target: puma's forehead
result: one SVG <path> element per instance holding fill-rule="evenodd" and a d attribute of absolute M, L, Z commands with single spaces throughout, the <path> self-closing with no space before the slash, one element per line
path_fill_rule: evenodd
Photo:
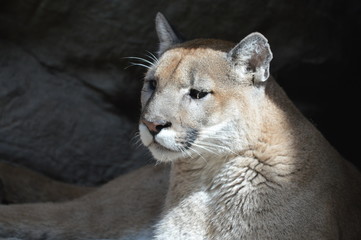
<path fill-rule="evenodd" d="M 189 41 L 188 41 L 178 45 L 173 48 L 182 48 L 183 50 L 206 49 L 210 49 L 216 51 L 227 52 L 232 48 L 233 48 L 235 44 L 231 42 L 222 40 L 214 39 L 197 39 Z"/>
<path fill-rule="evenodd" d="M 147 74 L 157 79 L 161 80 L 163 79 L 167 81 L 172 79 L 177 81 L 177 82 L 185 87 L 188 85 L 193 85 L 195 81 L 199 82 L 208 78 L 217 79 L 223 78 L 225 73 L 227 70 L 226 54 L 234 45 L 233 43 L 219 40 L 203 39 L 198 39 L 177 45 L 163 54 L 156 69 Z"/>

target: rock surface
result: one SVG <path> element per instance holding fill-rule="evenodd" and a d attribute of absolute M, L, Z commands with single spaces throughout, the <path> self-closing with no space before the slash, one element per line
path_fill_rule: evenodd
<path fill-rule="evenodd" d="M 127 68 L 130 61 L 124 58 L 130 56 L 145 57 L 147 51 L 156 52 L 157 42 L 154 26 L 154 17 L 159 10 L 188 38 L 220 38 L 237 42 L 250 32 L 259 31 L 269 39 L 274 55 L 272 73 L 304 113 L 310 118 L 341 153 L 358 165 L 355 138 L 359 117 L 355 116 L 355 109 L 359 109 L 359 70 L 360 38 L 359 33 L 361 25 L 360 14 L 361 4 L 357 1 L 324 0 L 314 1 L 292 1 L 270 0 L 239 1 L 183 0 L 170 1 L 110 0 L 49 1 L 45 0 L 3 0 L 0 4 L 0 159 L 23 165 L 64 181 L 90 185 L 102 183 L 120 174 L 150 162 L 151 156 L 142 148 L 137 148 L 132 140 L 135 136 L 139 111 L 139 95 L 144 69 L 136 67 Z"/>

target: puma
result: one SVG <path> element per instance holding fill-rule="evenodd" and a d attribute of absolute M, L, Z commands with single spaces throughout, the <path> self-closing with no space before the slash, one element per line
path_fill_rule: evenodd
<path fill-rule="evenodd" d="M 141 98 L 141 111 L 139 125 L 140 139 L 158 162 L 165 162 L 156 166 L 147 166 L 116 179 L 97 189 L 87 189 L 76 195 L 73 188 L 53 182 L 53 186 L 69 190 L 69 197 L 75 199 L 66 201 L 66 190 L 61 202 L 17 204 L 0 207 L 0 236 L 30 239 L 168 239 L 223 239 L 361 239 L 361 173 L 340 155 L 292 103 L 282 89 L 270 75 L 270 65 L 272 54 L 267 40 L 261 33 L 252 33 L 236 44 L 219 40 L 199 39 L 183 42 L 160 12 L 156 18 L 156 29 L 160 41 L 158 57 L 148 62 Z M 3 182 L 5 197 L 11 183 L 9 175 Z M 30 179 L 36 177 L 27 173 Z"/>

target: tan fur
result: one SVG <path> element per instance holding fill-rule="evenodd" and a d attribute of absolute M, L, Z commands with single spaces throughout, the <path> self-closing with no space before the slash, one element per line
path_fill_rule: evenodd
<path fill-rule="evenodd" d="M 98 189 L 81 197 L 70 201 L 58 203 L 18 204 L 4 206 L 0 206 L 0 237 L 16 237 L 29 240 L 36 239 L 57 239 L 61 240 L 68 239 L 137 239 L 137 236 L 148 236 L 143 231 L 151 228 L 160 212 L 163 204 L 166 192 L 169 172 L 166 166 L 147 166 L 112 181 Z M 63 191 L 67 190 L 58 184 L 58 190 Z M 3 170 L 4 164 L 0 168 Z M 50 189 L 44 189 L 45 192 Z M 41 175 L 41 179 L 45 178 Z"/>
<path fill-rule="evenodd" d="M 2 196 L 2 201 L 9 204 L 20 203 L 45 202 L 58 202 L 70 200 L 80 197 L 92 191 L 93 187 L 86 187 L 78 186 L 57 181 L 19 166 L 8 164 L 4 162 L 0 162 L 0 182 L 2 186 L 1 188 L 0 199 Z"/>
<path fill-rule="evenodd" d="M 150 66 L 146 75 L 141 99 L 142 109 L 139 128 L 142 141 L 159 162 L 167 162 L 171 165 L 169 181 L 167 167 L 146 167 L 115 180 L 97 190 L 67 203 L 31 204 L 0 207 L 0 236 L 28 236 L 51 239 L 76 239 L 97 238 L 142 239 L 201 239 L 361 239 L 361 175 L 355 167 L 341 157 L 316 128 L 300 113 L 274 79 L 269 76 L 269 66 L 272 56 L 267 40 L 259 33 L 250 34 L 237 45 L 219 40 L 195 40 L 182 43 L 162 15 L 157 15 L 157 31 L 161 42 L 159 53 L 161 57 Z"/>

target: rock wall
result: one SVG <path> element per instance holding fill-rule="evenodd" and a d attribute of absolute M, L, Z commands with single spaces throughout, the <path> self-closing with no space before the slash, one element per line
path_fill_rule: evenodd
<path fill-rule="evenodd" d="M 137 67 L 129 67 L 129 61 L 125 57 L 133 56 L 146 57 L 147 51 L 155 52 L 158 45 L 154 28 L 154 17 L 159 10 L 188 38 L 222 38 L 236 42 L 252 31 L 259 31 L 269 39 L 275 57 L 271 65 L 272 73 L 300 108 L 341 152 L 357 165 L 361 165 L 356 156 L 356 142 L 350 139 L 357 136 L 356 127 L 360 118 L 355 116 L 355 111 L 359 111 L 359 70 L 360 38 L 358 33 L 361 26 L 359 2 L 334 0 L 304 1 L 259 0 L 247 1 L 177 0 L 173 1 L 109 0 L 50 1 L 44 0 L 2 0 L 0 4 L 0 159 L 21 164 L 63 181 L 92 185 L 102 183 L 120 174 L 150 162 L 151 157 L 144 148 L 136 146 L 136 132 L 139 109 L 139 95 L 144 69 Z"/>

